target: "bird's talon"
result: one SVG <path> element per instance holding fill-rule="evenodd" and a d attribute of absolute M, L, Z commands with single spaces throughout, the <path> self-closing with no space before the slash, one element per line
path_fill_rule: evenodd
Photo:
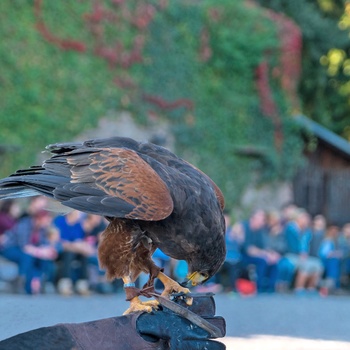
<path fill-rule="evenodd" d="M 149 306 L 153 309 L 157 310 L 159 309 L 159 305 L 160 303 L 156 300 L 151 300 L 147 301 L 141 303 L 144 305 Z"/>
<path fill-rule="evenodd" d="M 189 306 L 191 306 L 193 303 L 193 298 L 191 297 L 187 297 L 185 300 L 186 304 Z"/>
<path fill-rule="evenodd" d="M 149 313 L 153 310 L 158 310 L 159 304 L 160 303 L 156 300 L 152 300 L 143 302 L 137 297 L 136 297 L 130 301 L 130 307 L 122 314 L 125 315 L 136 312 L 145 312 Z"/>
<path fill-rule="evenodd" d="M 186 304 L 190 306 L 193 302 L 193 298 L 188 296 L 187 295 L 185 292 L 180 292 L 178 293 L 173 293 L 169 295 L 169 299 L 176 302 L 177 300 L 181 300 L 186 302 Z"/>
<path fill-rule="evenodd" d="M 186 304 L 190 306 L 193 302 L 193 298 L 185 296 L 191 291 L 187 288 L 185 288 L 178 285 L 174 285 L 171 289 L 165 289 L 161 295 L 164 297 L 166 297 L 172 301 L 176 301 L 176 299 L 180 299 L 185 300 Z"/>
<path fill-rule="evenodd" d="M 160 271 L 157 277 L 161 280 L 165 287 L 164 291 L 162 292 L 161 296 L 165 297 L 171 300 L 173 300 L 180 296 L 184 297 L 187 305 L 192 305 L 193 301 L 193 298 L 189 297 L 187 297 L 187 294 L 191 292 L 190 291 L 189 289 L 182 286 L 161 272 Z"/>

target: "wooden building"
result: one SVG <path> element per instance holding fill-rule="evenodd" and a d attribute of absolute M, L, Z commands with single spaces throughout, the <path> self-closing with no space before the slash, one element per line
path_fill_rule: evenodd
<path fill-rule="evenodd" d="M 306 137 L 312 140 L 311 144 L 314 146 L 311 150 L 305 149 L 306 162 L 299 170 L 293 181 L 293 190 L 295 204 L 306 209 L 312 215 L 323 214 L 327 219 L 328 223 L 333 223 L 339 225 L 350 222 L 350 143 L 326 128 L 304 116 L 299 116 L 295 119 L 305 132 Z"/>

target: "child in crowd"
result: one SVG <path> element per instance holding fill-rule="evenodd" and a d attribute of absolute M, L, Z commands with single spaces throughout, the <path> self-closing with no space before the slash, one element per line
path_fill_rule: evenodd
<path fill-rule="evenodd" d="M 341 261 L 343 256 L 343 252 L 338 248 L 338 241 L 339 229 L 336 225 L 332 225 L 327 228 L 325 236 L 320 246 L 319 251 L 319 255 L 324 265 L 325 269 L 326 285 L 327 289 L 334 290 L 340 288 Z"/>
<path fill-rule="evenodd" d="M 341 281 L 342 285 L 347 286 L 349 287 L 350 277 L 350 223 L 346 223 L 343 227 L 340 235 L 339 236 L 339 248 L 342 252 L 343 257 L 341 263 Z"/>

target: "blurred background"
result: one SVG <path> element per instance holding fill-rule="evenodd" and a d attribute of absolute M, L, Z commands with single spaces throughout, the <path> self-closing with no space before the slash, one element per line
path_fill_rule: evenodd
<path fill-rule="evenodd" d="M 283 294 L 303 292 L 325 296 L 336 294 L 349 295 L 350 253 L 350 40 L 350 0 L 220 0 L 187 1 L 151 0 L 79 0 L 73 1 L 13 0 L 0 2 L 0 176 L 4 177 L 16 170 L 43 161 L 43 147 L 52 143 L 115 136 L 128 136 L 141 141 L 147 140 L 169 148 L 207 173 L 221 188 L 226 198 L 228 247 L 233 255 L 228 257 L 220 278 L 203 289 L 245 295 L 270 292 L 258 285 L 273 280 L 273 290 Z M 19 226 L 29 218 L 45 230 L 45 242 L 40 243 L 43 249 L 26 248 L 26 254 L 36 258 L 36 265 L 29 273 L 26 286 L 18 285 L 22 265 L 5 254 L 6 238 L 1 239 L 0 281 L 11 282 L 3 290 L 32 294 L 58 292 L 64 295 L 73 295 L 73 284 L 77 294 L 88 295 L 94 292 L 105 294 L 121 290 L 121 285 L 107 283 L 97 266 L 96 249 L 99 234 L 106 223 L 97 218 L 75 213 L 70 217 L 47 218 L 42 211 L 46 204 L 35 205 L 31 202 L 9 203 L 1 207 L 2 224 L 0 236 L 22 237 L 27 228 Z M 269 253 L 268 265 L 284 271 L 280 263 L 293 250 L 288 241 L 288 228 L 300 228 L 300 245 L 305 244 L 303 254 L 316 258 L 319 268 L 310 287 L 305 283 L 298 286 L 299 266 L 293 266 L 287 280 L 265 271 L 259 275 L 260 264 L 249 260 L 249 235 L 253 231 L 266 238 L 259 248 Z M 178 278 L 187 273 L 159 252 L 158 260 Z M 243 274 L 232 276 L 232 268 L 243 261 Z M 45 291 L 39 276 L 45 276 L 51 283 Z M 70 238 L 64 237 L 68 226 L 75 227 Z M 236 278 L 253 284 L 242 284 L 237 289 Z M 55 264 L 37 265 L 43 259 Z M 78 246 L 61 242 L 77 240 Z M 338 328 L 329 339 L 337 339 Z M 277 287 L 280 281 L 288 283 L 282 288 Z M 66 266 L 72 266 L 71 272 L 64 272 Z M 304 225 L 297 221 L 304 216 Z M 80 280 L 90 283 L 77 285 Z"/>

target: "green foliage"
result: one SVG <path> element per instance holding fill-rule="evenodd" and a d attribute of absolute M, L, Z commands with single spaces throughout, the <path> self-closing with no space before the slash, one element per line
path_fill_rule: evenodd
<path fill-rule="evenodd" d="M 225 193 L 229 208 L 237 203 L 244 187 L 253 180 L 270 180 L 290 178 L 298 163 L 302 145 L 298 133 L 287 118 L 282 116 L 284 146 L 280 153 L 276 151 L 274 144 L 274 131 L 271 121 L 260 113 L 260 104 L 255 85 L 255 71 L 262 59 L 269 59 L 273 68 L 278 59 L 277 55 L 265 56 L 264 52 L 276 50 L 279 45 L 274 25 L 263 15 L 259 9 L 247 8 L 244 1 L 221 1 L 219 5 L 214 1 L 207 1 L 203 7 L 178 2 L 167 10 L 166 16 L 159 16 L 150 29 L 150 38 L 146 52 L 150 59 L 143 72 L 143 86 L 146 91 L 172 101 L 178 99 L 187 98 L 194 102 L 194 111 L 181 109 L 166 114 L 173 123 L 173 129 L 177 143 L 177 150 L 182 156 L 191 161 L 213 178 Z M 210 39 L 211 57 L 206 61 L 199 61 L 199 39 L 202 28 L 208 28 Z M 284 116 L 286 109 L 282 94 L 278 93 L 280 86 L 276 83 L 275 93 L 279 110 Z M 211 14 L 213 9 L 218 12 L 220 20 L 214 21 Z M 247 148 L 253 148 L 253 155 L 242 155 Z"/>
<path fill-rule="evenodd" d="M 304 114 L 329 128 L 335 132 L 349 138 L 350 133 L 347 127 L 349 123 L 350 107 L 349 101 L 350 97 L 349 78 L 350 71 L 345 68 L 350 66 L 349 54 L 350 50 L 349 31 L 346 25 L 349 21 L 348 15 L 344 11 L 344 7 L 347 1 L 343 0 L 259 0 L 261 5 L 285 14 L 294 20 L 301 29 L 303 37 L 302 77 L 299 89 Z M 333 70 L 329 68 L 331 63 L 330 54 L 334 48 L 341 50 L 345 54 L 339 63 L 339 69 Z"/>
<path fill-rule="evenodd" d="M 110 73 L 104 62 L 92 56 L 70 51 L 64 51 L 44 41 L 35 28 L 35 22 L 32 1 L 26 1 L 15 0 L 10 2 L 4 1 L 0 2 L 0 30 L 2 41 L 0 48 L 1 65 L 0 80 L 1 95 L 0 104 L 0 134 L 1 144 L 17 146 L 19 151 L 1 157 L 2 163 L 0 174 L 4 176 L 20 167 L 25 167 L 32 164 L 38 152 L 47 144 L 59 141 L 68 141 L 84 129 L 96 124 L 98 117 L 104 113 L 111 102 L 118 98 L 118 92 L 114 87 L 110 79 Z M 46 2 L 45 13 L 47 23 L 54 30 L 55 34 L 70 38 L 75 34 L 77 39 L 82 39 L 84 34 L 79 20 L 84 3 L 78 2 L 73 6 L 63 2 Z M 65 14 L 69 13 L 74 17 L 68 18 Z"/>
<path fill-rule="evenodd" d="M 271 120 L 260 112 L 260 101 L 256 90 L 255 73 L 257 66 L 264 60 L 268 60 L 271 69 L 277 65 L 279 44 L 275 26 L 258 7 L 248 6 L 245 1 L 224 0 L 219 2 L 208 0 L 201 2 L 171 1 L 166 9 L 160 11 L 148 28 L 147 42 L 143 54 L 143 64 L 136 64 L 124 70 L 114 67 L 111 71 L 105 60 L 96 56 L 93 38 L 84 21 L 84 14 L 91 11 L 92 1 L 74 2 L 44 1 L 43 14 L 45 23 L 55 36 L 86 43 L 87 52 L 64 51 L 52 42 L 45 41 L 35 28 L 35 21 L 32 1 L 0 2 L 2 44 L 0 50 L 2 98 L 0 102 L 1 139 L 3 144 L 20 146 L 20 152 L 4 157 L 0 171 L 4 176 L 17 168 L 30 165 L 38 151 L 45 145 L 52 142 L 70 140 L 84 129 L 96 125 L 98 118 L 112 108 L 117 109 L 130 104 L 138 120 L 147 123 L 149 115 L 167 119 L 171 124 L 176 140 L 177 152 L 209 174 L 225 193 L 229 208 L 238 203 L 239 197 L 245 186 L 253 180 L 268 181 L 290 177 L 300 158 L 301 146 L 299 135 L 287 115 L 288 108 L 278 81 L 271 80 L 271 88 L 281 118 L 283 133 L 282 149 L 277 151 L 275 145 L 275 130 Z M 137 31 L 126 20 L 114 27 L 109 23 L 105 24 L 106 44 L 113 44 L 117 40 L 130 46 Z M 153 103 L 145 103 L 145 95 L 154 96 L 168 102 L 187 101 L 180 108 L 160 109 Z M 118 89 L 112 82 L 117 74 L 124 74 L 134 82 L 136 87 L 129 89 Z M 202 56 L 203 47 L 210 50 L 210 54 Z M 109 8 L 110 1 L 102 1 Z"/>

